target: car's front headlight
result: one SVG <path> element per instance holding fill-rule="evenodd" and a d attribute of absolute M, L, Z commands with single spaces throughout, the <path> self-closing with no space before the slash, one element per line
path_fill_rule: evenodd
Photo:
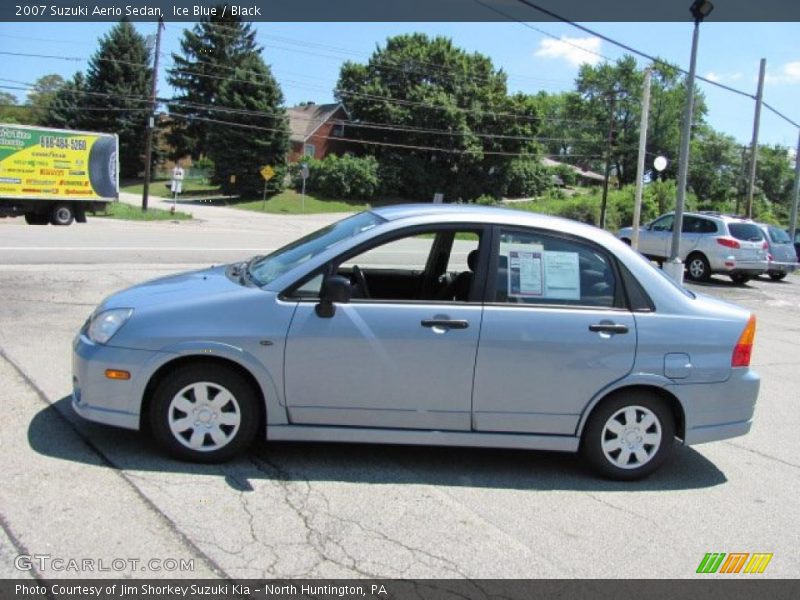
<path fill-rule="evenodd" d="M 92 342 L 103 344 L 107 343 L 125 323 L 133 313 L 133 309 L 129 308 L 118 308 L 104 311 L 100 313 L 93 315 L 87 329 L 87 335 Z"/>

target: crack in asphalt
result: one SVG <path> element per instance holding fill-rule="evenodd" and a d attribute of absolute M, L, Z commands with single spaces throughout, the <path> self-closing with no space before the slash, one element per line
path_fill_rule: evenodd
<path fill-rule="evenodd" d="M 88 449 L 98 457 L 103 465 L 107 467 L 124 482 L 156 517 L 160 519 L 167 528 L 175 534 L 182 544 L 201 561 L 213 573 L 223 579 L 232 580 L 230 576 L 210 557 L 201 550 L 177 525 L 173 520 L 162 511 L 135 483 L 134 479 L 122 469 L 98 446 L 87 436 L 76 427 L 50 400 L 45 393 L 19 365 L 0 346 L 0 359 L 4 360 L 23 380 L 37 396 L 42 403 L 49 408 L 66 424 Z"/>
<path fill-rule="evenodd" d="M 756 455 L 771 461 L 777 462 L 796 469 L 800 469 L 800 465 L 792 463 L 765 453 L 747 447 L 730 441 L 723 440 L 722 443 L 733 447 Z"/>

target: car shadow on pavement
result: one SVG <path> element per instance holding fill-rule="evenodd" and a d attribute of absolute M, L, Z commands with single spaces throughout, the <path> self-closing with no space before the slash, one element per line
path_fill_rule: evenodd
<path fill-rule="evenodd" d="M 206 465 L 182 462 L 166 457 L 147 434 L 84 422 L 72 412 L 69 396 L 35 414 L 28 428 L 28 441 L 34 451 L 48 457 L 123 470 L 220 476 L 236 492 L 253 491 L 250 481 L 271 480 L 282 482 L 323 482 L 328 481 L 371 484 L 421 484 L 481 488 L 529 490 L 622 491 L 648 491 L 698 489 L 720 485 L 727 481 L 726 475 L 694 448 L 677 446 L 666 464 L 648 479 L 635 482 L 619 482 L 599 479 L 584 467 L 577 454 L 504 449 L 324 443 L 259 442 L 247 453 L 238 459 L 219 465 Z M 80 437 L 93 452 L 75 451 L 74 436 Z"/>

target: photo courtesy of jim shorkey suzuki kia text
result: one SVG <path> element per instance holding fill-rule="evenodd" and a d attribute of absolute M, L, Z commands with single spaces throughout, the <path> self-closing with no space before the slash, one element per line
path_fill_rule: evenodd
<path fill-rule="evenodd" d="M 192 6 L 172 6 L 164 12 L 161 7 L 144 4 L 129 4 L 121 6 L 91 5 L 67 6 L 36 4 L 28 5 L 15 5 L 15 16 L 22 17 L 63 17 L 67 18 L 84 17 L 120 18 L 125 17 L 144 17 L 168 19 L 172 17 L 182 18 L 187 17 L 195 17 L 199 19 L 210 18 L 238 17 L 243 18 L 259 18 L 263 16 L 260 6 L 254 5 L 245 6 L 226 4 L 215 6 L 196 5 Z"/>
<path fill-rule="evenodd" d="M 101 597 L 177 597 L 182 598 L 204 596 L 243 598 L 256 594 L 267 596 L 289 596 L 300 595 L 304 597 L 331 596 L 351 597 L 389 598 L 389 593 L 384 585 L 377 583 L 359 585 L 341 584 L 274 584 L 266 583 L 257 586 L 228 583 L 204 585 L 194 583 L 190 584 L 155 584 L 128 582 L 124 583 L 83 585 L 79 584 L 57 584 L 43 585 L 15 584 L 15 592 L 18 596 L 35 595 Z"/>

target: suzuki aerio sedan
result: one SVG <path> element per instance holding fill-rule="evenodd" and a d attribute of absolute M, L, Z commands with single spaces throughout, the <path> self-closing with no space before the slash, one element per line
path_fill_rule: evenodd
<path fill-rule="evenodd" d="M 131 429 L 148 429 L 165 449 L 180 459 L 209 462 L 225 460 L 244 450 L 255 439 L 495 447 L 578 452 L 603 476 L 633 480 L 655 471 L 677 441 L 692 445 L 747 434 L 759 388 L 759 376 L 749 368 L 756 318 L 742 308 L 680 288 L 614 235 L 573 221 L 505 209 L 458 205 L 399 205 L 350 216 L 267 255 L 242 262 L 154 280 L 110 296 L 92 314 L 74 341 L 74 409 L 86 419 Z"/>

